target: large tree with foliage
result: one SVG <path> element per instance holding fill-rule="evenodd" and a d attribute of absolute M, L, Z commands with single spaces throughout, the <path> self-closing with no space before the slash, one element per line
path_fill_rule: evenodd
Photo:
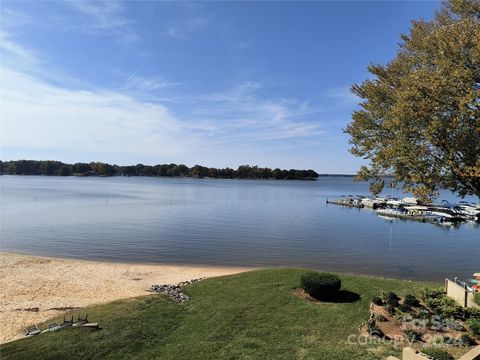
<path fill-rule="evenodd" d="M 368 69 L 373 76 L 359 85 L 353 85 L 352 92 L 362 99 L 359 110 L 353 112 L 352 121 L 345 131 L 350 135 L 351 153 L 369 160 L 370 164 L 361 168 L 358 175 L 361 180 L 370 180 L 372 192 L 379 192 L 383 186 L 382 178 L 387 174 L 402 183 L 405 189 L 424 199 L 433 197 L 440 188 L 450 189 L 462 196 L 473 195 L 480 197 L 480 0 L 451 0 L 444 2 L 432 21 L 412 21 L 409 34 L 401 36 L 401 41 L 396 57 L 386 65 L 371 64 Z"/>

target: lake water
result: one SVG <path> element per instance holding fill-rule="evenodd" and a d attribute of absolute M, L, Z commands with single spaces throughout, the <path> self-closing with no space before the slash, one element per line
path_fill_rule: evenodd
<path fill-rule="evenodd" d="M 456 228 L 401 220 L 390 221 L 379 217 L 372 211 L 327 205 L 326 200 L 345 194 L 368 194 L 368 186 L 346 177 L 322 177 L 317 181 L 277 181 L 182 179 L 131 177 L 98 178 L 17 176 L 1 176 L 1 250 L 42 255 L 118 261 L 224 265 L 307 267 L 324 270 L 370 274 L 401 278 L 435 280 L 456 276 L 467 278 L 480 269 L 480 226 L 476 223 L 465 223 Z M 455 201 L 455 196 L 445 192 L 439 197 Z"/>

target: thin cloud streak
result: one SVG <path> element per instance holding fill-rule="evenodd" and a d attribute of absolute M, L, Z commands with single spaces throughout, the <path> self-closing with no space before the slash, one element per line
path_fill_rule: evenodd
<path fill-rule="evenodd" d="M 131 28 L 133 22 L 124 15 L 125 10 L 123 4 L 119 2 L 101 0 L 97 1 L 85 1 L 69 0 L 64 3 L 67 4 L 81 15 L 82 20 L 78 30 L 82 31 L 88 34 L 94 35 L 115 36 L 121 40 L 128 43 L 138 40 L 138 36 Z"/>

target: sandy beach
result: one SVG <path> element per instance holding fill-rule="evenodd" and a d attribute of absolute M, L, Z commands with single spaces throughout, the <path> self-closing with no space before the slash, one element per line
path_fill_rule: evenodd
<path fill-rule="evenodd" d="M 211 277 L 232 274 L 250 270 L 250 268 L 149 264 L 113 263 L 41 257 L 2 252 L 0 252 L 0 344 L 22 336 L 24 328 L 30 325 L 45 321 L 52 317 L 60 315 L 69 309 L 149 294 L 146 290 L 150 285 L 163 283 L 174 284 L 179 282 L 202 277 Z"/>

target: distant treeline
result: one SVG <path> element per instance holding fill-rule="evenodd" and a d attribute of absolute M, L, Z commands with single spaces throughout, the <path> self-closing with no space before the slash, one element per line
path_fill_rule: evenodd
<path fill-rule="evenodd" d="M 226 168 L 222 169 L 212 168 L 196 165 L 190 168 L 182 164 L 165 164 L 152 166 L 141 164 L 126 166 L 113 165 L 105 163 L 99 162 L 68 164 L 56 161 L 18 160 L 16 161 L 0 161 L 0 174 L 21 175 L 76 176 L 130 176 L 175 177 L 213 178 L 232 179 L 251 179 L 306 180 L 314 180 L 318 178 L 319 174 L 312 170 L 300 170 L 292 169 L 288 170 L 263 168 L 257 166 L 241 165 L 236 169 Z"/>

